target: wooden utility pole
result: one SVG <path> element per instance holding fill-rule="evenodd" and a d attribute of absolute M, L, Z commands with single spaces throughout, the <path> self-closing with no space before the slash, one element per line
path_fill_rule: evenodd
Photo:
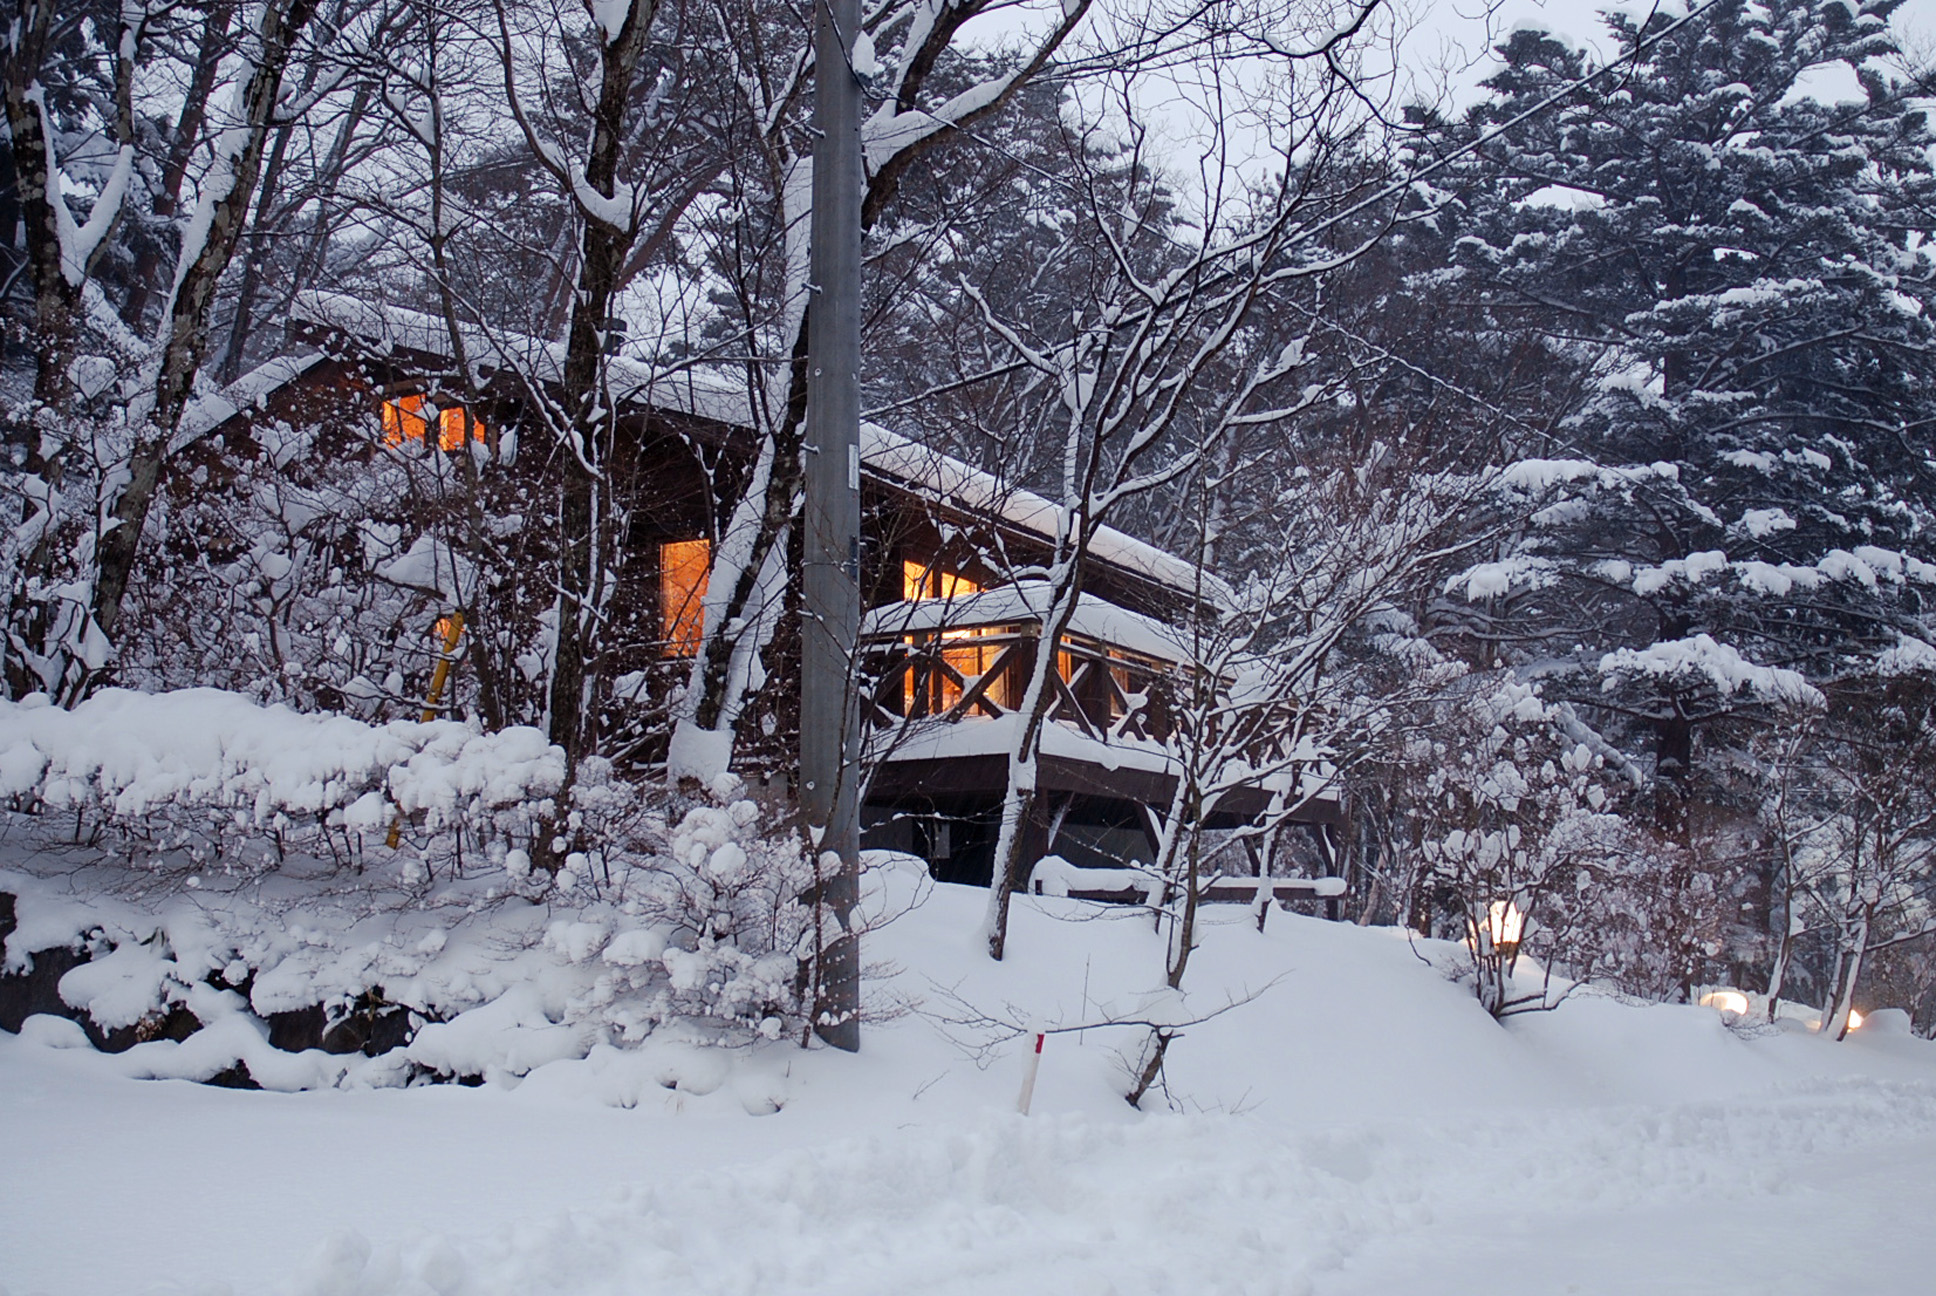
<path fill-rule="evenodd" d="M 859 0 L 816 0 L 814 145 L 808 319 L 809 366 L 804 475 L 800 744 L 801 806 L 821 862 L 818 902 L 837 924 L 822 955 L 814 1028 L 825 1042 L 847 1051 L 858 1050 L 859 948 L 851 927 L 858 889 L 858 739 L 853 672 L 859 621 L 859 365 L 862 162 L 860 131 L 860 87 L 849 58 L 859 28 Z"/>

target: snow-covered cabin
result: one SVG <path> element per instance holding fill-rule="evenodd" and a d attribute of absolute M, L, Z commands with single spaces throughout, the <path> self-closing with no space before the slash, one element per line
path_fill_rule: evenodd
<path fill-rule="evenodd" d="M 862 427 L 864 711 L 872 777 L 863 805 L 864 844 L 920 854 L 941 881 L 987 883 L 1021 688 L 1041 643 L 1047 585 L 1011 577 L 1049 558 L 1058 514 L 1051 501 L 872 423 Z M 1087 555 L 1080 607 L 1055 650 L 1054 707 L 1037 766 L 1038 810 L 1024 846 L 1033 859 L 1054 855 L 1076 870 L 1151 859 L 1157 808 L 1167 805 L 1176 775 L 1163 747 L 1169 733 L 1168 696 L 1191 660 L 1184 624 L 1228 594 L 1216 576 L 1118 530 L 1103 527 Z M 431 315 L 334 294 L 306 293 L 293 306 L 291 336 L 315 348 L 309 355 L 274 360 L 198 407 L 193 434 L 241 433 L 261 417 L 339 426 L 342 444 L 434 447 L 449 452 L 474 441 L 490 447 L 489 463 L 541 461 L 525 393 L 555 380 L 562 357 L 553 345 L 505 333 L 465 335 L 466 381 L 455 382 L 447 326 Z M 652 705 L 683 683 L 701 634 L 719 475 L 745 473 L 756 445 L 744 391 L 695 368 L 666 373 L 613 356 L 607 366 L 632 455 L 625 466 L 636 501 L 625 543 L 643 560 L 630 565 L 653 585 L 625 600 L 636 622 L 606 674 L 616 682 L 609 708 L 662 716 Z M 765 688 L 773 722 L 744 728 L 739 754 L 752 773 L 783 777 L 790 764 L 793 698 L 784 633 L 774 652 L 780 675 Z M 1312 863 L 1324 864 L 1336 802 L 1319 795 L 1301 815 L 1311 829 Z M 1225 803 L 1228 826 L 1239 825 L 1294 788 L 1261 789 Z M 646 766 L 665 754 L 663 731 L 631 744 L 630 760 Z M 459 389 L 473 393 L 467 405 L 444 395 Z"/>

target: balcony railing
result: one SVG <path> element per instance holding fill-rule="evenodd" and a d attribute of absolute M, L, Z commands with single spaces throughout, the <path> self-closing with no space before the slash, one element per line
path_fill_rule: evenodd
<path fill-rule="evenodd" d="M 882 727 L 923 719 L 950 723 L 972 718 L 999 718 L 1018 710 L 1041 647 L 1041 624 L 1008 622 L 867 635 L 862 643 L 867 670 L 873 682 L 869 700 L 872 721 Z M 1174 668 L 1170 663 L 1073 632 L 1062 636 L 1045 685 L 1051 690 L 1048 717 L 1097 740 L 1137 739 L 1162 740 L 1170 734 L 1168 701 Z"/>
<path fill-rule="evenodd" d="M 999 720 L 1017 713 L 1042 650 L 1045 597 L 1030 587 L 1002 587 L 956 598 L 910 600 L 869 611 L 862 627 L 863 704 L 868 718 L 894 751 L 901 736 L 886 733 L 912 724 L 949 726 Z M 1159 747 L 1177 732 L 1177 712 L 1212 678 L 1194 665 L 1179 632 L 1151 618 L 1085 597 L 1054 649 L 1053 668 L 1047 674 L 1048 718 L 1101 744 L 1122 743 L 1122 757 L 1164 756 Z M 1309 796 L 1330 802 L 1324 787 L 1312 788 L 1310 779 L 1329 782 L 1325 757 L 1306 736 L 1302 706 L 1288 698 L 1273 706 L 1242 706 L 1214 723 L 1217 740 L 1256 777 L 1247 795 L 1228 801 L 1231 814 L 1254 814 L 1275 797 L 1294 804 Z M 930 729 L 940 748 L 909 729 L 915 759 L 930 759 L 934 750 L 973 751 L 974 743 L 955 743 Z M 1216 680 L 1220 695 L 1232 681 Z"/>

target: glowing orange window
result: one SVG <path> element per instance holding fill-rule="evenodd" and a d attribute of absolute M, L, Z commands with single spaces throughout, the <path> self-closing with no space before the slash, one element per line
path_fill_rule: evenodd
<path fill-rule="evenodd" d="M 428 409 L 426 396 L 419 394 L 401 396 L 382 402 L 381 415 L 384 444 L 393 446 L 400 445 L 406 440 L 420 442 L 425 439 L 428 429 Z"/>
<path fill-rule="evenodd" d="M 668 542 L 661 545 L 660 600 L 663 655 L 667 657 L 687 657 L 696 654 L 702 642 L 704 626 L 704 600 L 708 585 L 710 565 L 710 542 L 702 539 Z"/>
<path fill-rule="evenodd" d="M 459 405 L 438 409 L 431 406 L 423 394 L 409 394 L 386 400 L 381 405 L 383 440 L 386 445 L 398 446 L 407 441 L 421 443 L 427 439 L 432 419 L 436 421 L 438 433 L 437 444 L 444 451 L 456 450 L 465 443 L 467 427 L 469 439 L 481 443 L 487 438 L 483 420 Z"/>
<path fill-rule="evenodd" d="M 903 599 L 907 601 L 936 598 L 948 599 L 983 592 L 983 587 L 966 577 L 923 562 L 908 560 L 904 562 Z"/>
<path fill-rule="evenodd" d="M 990 680 L 983 694 L 990 703 L 1004 711 L 1013 708 L 1010 669 L 1000 658 L 1015 630 L 1012 625 L 941 631 L 939 661 L 948 670 L 925 668 L 908 670 L 902 685 L 907 715 L 944 714 L 962 700 L 965 687 L 946 672 L 950 669 L 967 681 L 967 686 L 1000 667 L 1000 673 Z M 924 634 L 906 636 L 905 643 L 924 653 L 932 653 L 933 636 Z"/>
<path fill-rule="evenodd" d="M 445 451 L 454 451 L 465 443 L 467 426 L 470 440 L 481 443 L 486 439 L 485 425 L 482 420 L 463 407 L 458 406 L 442 409 L 439 413 L 439 448 Z"/>

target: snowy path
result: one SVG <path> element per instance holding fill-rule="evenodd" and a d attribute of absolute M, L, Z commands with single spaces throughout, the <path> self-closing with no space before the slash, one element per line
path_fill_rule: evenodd
<path fill-rule="evenodd" d="M 1814 1081 L 1734 1104 L 1592 1108 L 1322 1127 L 1258 1115 L 1171 1117 L 1125 1122 L 1073 1114 L 1022 1119 L 1003 1113 L 766 1153 L 790 1136 L 782 1122 L 657 1119 L 655 1115 L 539 1106 L 455 1091 L 286 1098 L 76 1076 L 71 1056 L 37 1060 L 14 1041 L 0 1041 L 6 1145 L 40 1168 L 31 1178 L 10 1176 L 0 1219 L 0 1278 L 15 1296 L 132 1292 L 294 1292 L 309 1296 L 680 1293 L 1054 1293 L 1310 1293 L 1314 1296 L 1707 1293 L 1927 1293 L 1926 1222 L 1936 1210 L 1936 1085 L 1872 1080 Z M 119 1101 L 86 1128 L 38 1119 L 23 1076 L 118 1087 Z M 43 1118 L 72 1095 L 41 1091 Z"/>
<path fill-rule="evenodd" d="M 365 1262 L 362 1246 L 340 1239 L 334 1260 L 309 1269 L 307 1292 L 645 1293 L 1152 1293 L 1639 1293 L 1928 1292 L 1922 1223 L 1936 1205 L 1936 1088 L 1849 1083 L 1831 1091 L 1740 1106 L 1566 1114 L 1521 1122 L 1489 1120 L 1451 1131 L 1408 1126 L 1290 1134 L 1246 1117 L 1196 1117 L 1117 1127 L 1080 1119 L 999 1119 L 955 1131 L 925 1130 L 790 1154 L 756 1166 L 644 1185 L 606 1208 L 534 1223 L 494 1240 L 425 1240 Z"/>
<path fill-rule="evenodd" d="M 1831 1292 L 1883 1296 L 1929 1292 L 1933 1284 L 1925 1241 L 1936 1206 L 1936 1128 L 1930 1123 L 1930 1090 L 1852 1084 L 1837 1092 L 1775 1103 L 1744 1103 L 1723 1115 L 1711 1107 L 1645 1116 L 1630 1113 L 1570 1148 L 1580 1155 L 1569 1165 L 1540 1167 L 1537 1163 L 1569 1149 L 1537 1138 L 1491 1162 L 1470 1199 L 1436 1209 L 1430 1225 L 1367 1242 L 1346 1267 L 1316 1287 L 1321 1296 L 1465 1296 L 1481 1289 L 1490 1296 L 1640 1296 L 1641 1292 L 1712 1296 L 1816 1296 Z"/>
<path fill-rule="evenodd" d="M 1011 1113 L 1021 1059 L 1013 1044 L 971 1066 L 930 1019 L 909 1015 L 875 1029 L 858 1059 L 778 1047 L 735 1063 L 783 1079 L 784 1110 L 755 1119 L 726 1085 L 712 1094 L 626 1089 L 591 1062 L 554 1062 L 515 1088 L 249 1094 L 117 1076 L 112 1059 L 0 1035 L 0 1287 L 7 1296 L 710 1296 L 1013 1296 L 1023 1294 L 1402 1296 L 1923 1296 L 1936 1289 L 1924 1240 L 1936 1209 L 1936 1044 L 1882 1031 L 1838 1045 L 1801 1033 L 1734 1034 L 1709 1010 L 1585 998 L 1501 1029 L 1396 934 L 1286 918 L 1260 936 L 1239 922 L 1217 927 L 1199 956 L 1207 996 L 1274 981 L 1270 995 L 1191 1032 L 1173 1055 L 1172 1083 L 1195 1115 L 1134 1115 L 1120 1100 L 1119 1036 L 1057 1037 L 1029 1119 Z M 975 896 L 943 893 L 889 928 L 874 948 L 906 969 L 895 985 L 1055 1019 L 1093 1012 L 1092 987 L 1136 984 L 1161 954 L 1145 923 L 1059 923 L 1027 906 L 1010 960 L 990 965 L 972 941 Z M 622 1091 L 641 1098 L 634 1110 L 607 1106 Z"/>

